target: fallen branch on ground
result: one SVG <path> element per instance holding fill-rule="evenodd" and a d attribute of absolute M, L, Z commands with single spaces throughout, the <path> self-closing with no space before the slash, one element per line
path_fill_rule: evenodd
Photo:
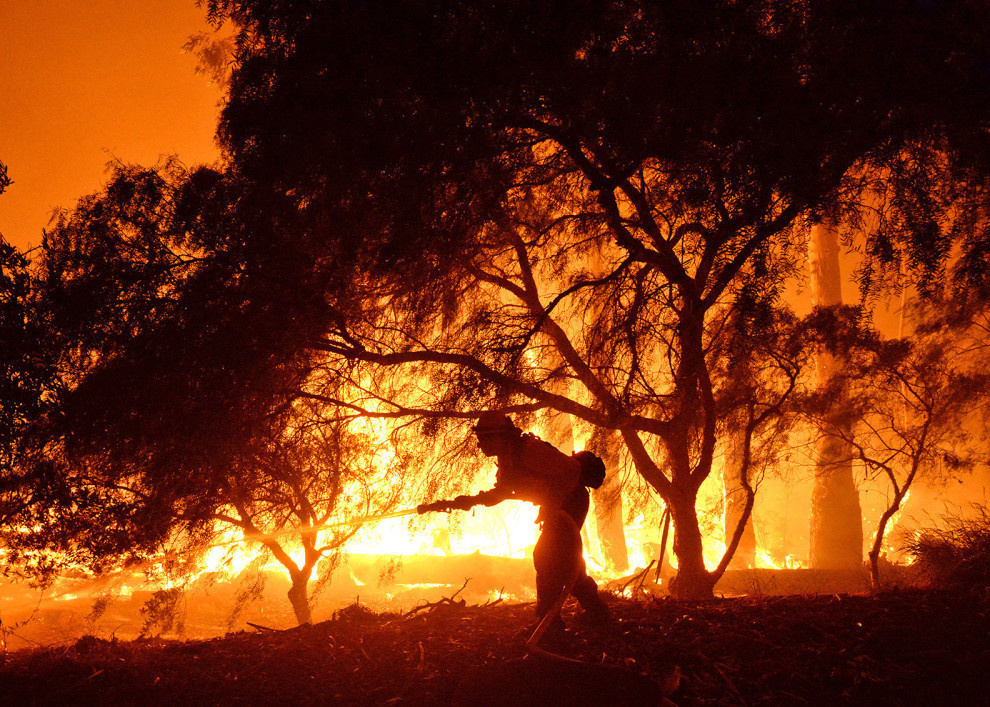
<path fill-rule="evenodd" d="M 408 620 L 416 617 L 424 612 L 431 613 L 444 606 L 452 606 L 465 607 L 466 603 L 463 599 L 459 601 L 455 601 L 456 598 L 466 587 L 471 578 L 466 578 L 462 586 L 454 594 L 449 597 L 444 597 L 435 602 L 427 602 L 418 606 L 402 615 L 403 619 Z"/>

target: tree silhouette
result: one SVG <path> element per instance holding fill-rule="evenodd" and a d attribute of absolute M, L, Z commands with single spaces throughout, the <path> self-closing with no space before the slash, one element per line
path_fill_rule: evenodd
<path fill-rule="evenodd" d="M 880 205 L 885 218 L 871 228 L 871 262 L 887 267 L 895 245 L 915 244 L 934 272 L 947 253 L 939 219 L 954 205 L 975 224 L 985 171 L 986 7 L 974 2 L 850 5 L 845 2 L 526 2 L 341 3 L 312 1 L 295 3 L 211 2 L 214 18 L 232 17 L 242 28 L 220 135 L 229 164 L 223 172 L 122 169 L 118 179 L 55 229 L 45 260 L 55 316 L 78 368 L 63 409 L 67 454 L 99 465 L 102 479 L 140 473 L 155 484 L 130 517 L 152 545 L 174 529 L 174 519 L 209 519 L 232 460 L 258 451 L 263 440 L 280 440 L 300 392 L 368 417 L 467 417 L 491 406 L 523 413 L 546 409 L 575 417 L 593 431 L 619 436 L 638 473 L 668 504 L 674 521 L 679 596 L 708 597 L 729 556 L 711 573 L 705 568 L 695 502 L 727 430 L 743 431 L 742 457 L 771 461 L 782 418 L 803 366 L 802 327 L 777 306 L 782 285 L 803 259 L 805 217 L 853 218 Z M 312 389 L 312 373 L 325 364 L 345 378 L 345 389 Z M 966 251 L 981 263 L 979 236 Z"/>
<path fill-rule="evenodd" d="M 52 369 L 43 355 L 43 333 L 37 326 L 32 311 L 32 293 L 27 257 L 0 237 L 0 368 L 0 491 L 0 528 L 4 527 L 25 507 L 24 480 L 19 467 L 19 459 L 23 451 L 24 426 L 45 407 L 45 394 L 55 382 Z"/>
<path fill-rule="evenodd" d="M 0 195 L 13 183 L 8 174 L 8 170 L 6 165 L 2 162 L 0 162 Z"/>
<path fill-rule="evenodd" d="M 459 392 L 419 401 L 398 400 L 396 411 L 490 405 L 550 407 L 600 428 L 619 431 L 638 471 L 672 508 L 683 596 L 708 596 L 714 579 L 704 567 L 694 505 L 699 485 L 711 473 L 728 379 L 722 344 L 727 320 L 751 324 L 747 309 L 772 306 L 802 235 L 803 216 L 857 210 L 879 194 L 891 214 L 875 242 L 920 242 L 932 220 L 916 208 L 926 200 L 962 202 L 944 183 L 904 167 L 906 154 L 956 156 L 981 137 L 986 103 L 976 88 L 986 50 L 973 28 L 986 28 L 985 12 L 971 3 L 905 7 L 902 3 L 853 8 L 844 3 L 503 3 L 481 7 L 453 3 L 350 5 L 314 2 L 291 6 L 217 1 L 210 8 L 245 28 L 220 135 L 250 190 L 277 187 L 297 205 L 296 237 L 311 239 L 317 252 L 355 273 L 340 323 L 322 343 L 327 352 L 438 381 L 452 380 Z M 585 272 L 589 256 L 607 264 L 599 278 Z M 563 379 L 575 386 L 573 394 L 552 393 Z"/>
<path fill-rule="evenodd" d="M 7 539 L 19 524 L 24 523 L 55 480 L 49 475 L 44 478 L 32 477 L 27 460 L 39 451 L 28 433 L 31 422 L 51 409 L 62 388 L 55 361 L 50 354 L 43 308 L 38 307 L 38 289 L 32 277 L 29 255 L 9 243 L 0 234 L 0 537 Z M 13 183 L 5 165 L 0 161 L 0 195 Z M 4 542 L 15 552 L 16 541 Z"/>
<path fill-rule="evenodd" d="M 980 458 L 979 449 L 986 444 L 985 434 L 980 432 L 979 419 L 988 402 L 988 380 L 983 363 L 987 326 L 987 310 L 979 305 L 962 320 L 949 325 L 945 313 L 959 308 L 943 301 L 921 307 L 926 324 L 908 338 L 886 340 L 862 324 L 855 312 L 836 313 L 835 337 L 824 343 L 846 360 L 846 367 L 832 378 L 825 392 L 813 397 L 808 412 L 824 433 L 838 437 L 846 444 L 846 462 L 859 461 L 870 478 L 881 478 L 888 494 L 868 554 L 873 587 L 881 587 L 879 561 L 889 524 L 901 508 L 916 481 L 925 477 L 930 483 L 942 483 L 972 468 Z M 831 400 L 840 388 L 850 392 L 838 415 Z"/>
<path fill-rule="evenodd" d="M 307 584 L 319 559 L 333 554 L 357 527 L 320 531 L 330 518 L 365 516 L 389 510 L 399 500 L 405 465 L 388 436 L 360 430 L 352 418 L 300 396 L 319 359 L 300 345 L 326 329 L 313 305 L 301 304 L 298 279 L 289 291 L 272 273 L 295 254 L 283 250 L 265 255 L 263 247 L 238 240 L 251 225 L 236 219 L 236 183 L 209 169 L 187 170 L 172 159 L 152 169 L 117 165 L 104 191 L 82 199 L 73 211 L 62 214 L 45 239 L 34 282 L 49 325 L 48 340 L 66 389 L 49 415 L 34 425 L 47 450 L 35 470 L 52 467 L 76 498 L 87 493 L 89 502 L 51 504 L 37 534 L 22 540 L 63 552 L 85 549 L 97 569 L 130 558 L 158 557 L 164 542 L 178 537 L 191 552 L 215 542 L 230 526 L 262 545 L 285 567 L 292 581 L 290 599 L 300 624 L 310 620 Z M 370 485 L 374 474 L 385 475 L 373 494 L 354 491 Z M 302 544 L 303 559 L 294 558 L 290 544 Z M 256 274 L 256 258 L 265 259 L 265 275 Z"/>

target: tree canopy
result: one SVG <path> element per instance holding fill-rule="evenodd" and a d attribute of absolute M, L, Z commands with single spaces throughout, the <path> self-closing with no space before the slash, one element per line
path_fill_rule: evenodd
<path fill-rule="evenodd" d="M 985 193 L 978 155 L 985 154 L 985 9 L 976 4 L 876 3 L 867 8 L 843 2 L 555 3 L 505 2 L 479 6 L 454 3 L 311 4 L 271 11 L 250 3 L 214 3 L 245 27 L 220 134 L 247 184 L 280 185 L 297 205 L 307 232 L 355 272 L 349 303 L 366 305 L 318 344 L 333 354 L 406 369 L 404 375 L 460 383 L 458 405 L 512 404 L 551 408 L 620 434 L 638 470 L 674 509 L 680 567 L 695 591 L 706 591 L 694 513 L 694 495 L 710 470 L 726 412 L 732 333 L 755 338 L 772 318 L 782 282 L 800 256 L 806 219 L 856 220 L 869 228 L 869 247 L 878 268 L 908 258 L 921 274 L 939 272 L 956 237 L 943 232 L 950 203 L 973 226 Z M 451 406 L 450 392 L 399 403 L 396 413 Z"/>
<path fill-rule="evenodd" d="M 942 274 L 955 245 L 963 244 L 960 273 L 971 286 L 986 286 L 987 24 L 985 3 L 801 1 L 539 2 L 214 2 L 209 12 L 242 28 L 219 136 L 228 160 L 223 170 L 121 170 L 104 193 L 67 216 L 49 238 L 45 264 L 64 325 L 81 343 L 69 347 L 82 367 L 64 412 L 73 446 L 110 475 L 139 468 L 159 480 L 146 512 L 171 517 L 214 507 L 229 459 L 253 449 L 302 399 L 320 400 L 369 417 L 465 418 L 489 406 L 526 413 L 543 409 L 576 417 L 592 437 L 621 445 L 639 473 L 672 509 L 683 596 L 709 596 L 716 577 L 705 569 L 694 502 L 729 427 L 743 418 L 751 450 L 769 454 L 803 366 L 807 328 L 779 305 L 783 284 L 801 262 L 808 220 L 854 221 L 866 228 L 869 256 L 865 287 L 906 260 L 923 277 Z M 326 364 L 360 399 L 343 399 L 313 371 Z"/>

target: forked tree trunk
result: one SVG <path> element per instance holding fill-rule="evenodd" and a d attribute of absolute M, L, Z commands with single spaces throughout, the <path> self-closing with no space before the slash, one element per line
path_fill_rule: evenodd
<path fill-rule="evenodd" d="M 668 463 L 669 476 L 668 483 L 654 482 L 650 479 L 666 476 L 652 460 L 649 453 L 635 432 L 623 431 L 623 436 L 640 472 L 663 498 L 669 510 L 674 532 L 673 549 L 678 564 L 677 575 L 670 581 L 670 594 L 677 599 L 701 600 L 713 598 L 713 591 L 716 577 L 705 567 L 704 548 L 696 508 L 699 480 L 707 477 L 710 468 L 692 470 L 686 434 L 677 435 L 676 430 L 663 439 Z"/>
<path fill-rule="evenodd" d="M 826 435 L 819 441 L 812 497 L 810 527 L 810 564 L 812 568 L 823 569 L 853 568 L 862 566 L 863 556 L 862 512 L 853 474 L 852 453 L 850 445 L 838 436 Z M 830 306 L 842 303 L 839 263 L 839 241 L 836 229 L 820 224 L 812 226 L 809 243 L 809 259 L 813 305 Z M 816 375 L 819 385 L 828 380 L 835 371 L 838 364 L 831 356 L 822 353 L 816 363 Z"/>
<path fill-rule="evenodd" d="M 678 573 L 671 583 L 670 592 L 676 599 L 697 600 L 711 599 L 713 595 L 714 582 L 712 574 L 705 568 L 702 537 L 696 510 L 696 494 L 675 496 L 668 500 L 674 527 L 674 536 L 673 549 L 678 562 Z"/>
<path fill-rule="evenodd" d="M 312 623 L 312 613 L 308 598 L 308 589 L 309 573 L 297 572 L 290 572 L 291 586 L 287 593 L 288 598 L 292 607 L 297 621 L 299 625 L 309 624 Z"/>
<path fill-rule="evenodd" d="M 671 583 L 671 593 L 675 598 L 693 600 L 711 599 L 716 578 L 705 566 L 704 549 L 697 511 L 697 495 L 701 482 L 711 475 L 715 440 L 714 400 L 708 379 L 703 332 L 704 326 L 704 312 L 693 299 L 687 298 L 679 314 L 678 336 L 680 345 L 680 357 L 675 375 L 675 387 L 679 398 L 678 407 L 662 438 L 666 454 L 670 483 L 664 495 L 670 509 L 674 528 L 673 550 L 678 562 L 678 573 Z"/>

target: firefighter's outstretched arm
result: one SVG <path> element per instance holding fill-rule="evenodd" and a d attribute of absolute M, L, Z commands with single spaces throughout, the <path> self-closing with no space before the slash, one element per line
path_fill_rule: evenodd
<path fill-rule="evenodd" d="M 468 510 L 476 505 L 492 506 L 511 497 L 511 493 L 497 487 L 490 490 L 481 492 L 472 496 L 460 495 L 451 500 L 443 500 L 417 506 L 417 510 L 420 514 L 433 511 L 448 512 L 452 510 Z"/>

